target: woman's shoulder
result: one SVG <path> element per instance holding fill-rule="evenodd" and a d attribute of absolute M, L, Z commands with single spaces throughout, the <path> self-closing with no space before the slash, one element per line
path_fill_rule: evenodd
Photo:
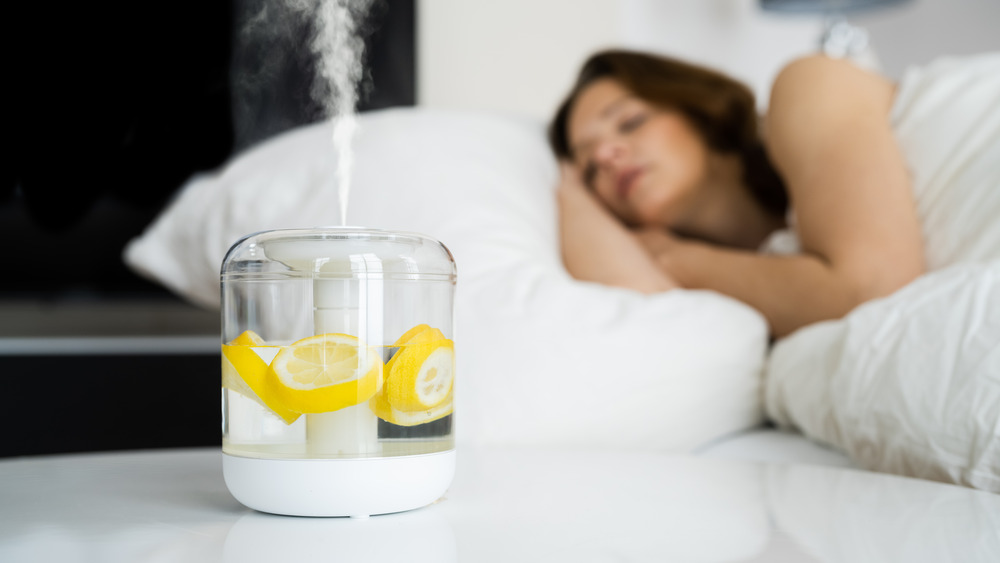
<path fill-rule="evenodd" d="M 877 105 L 887 110 L 892 103 L 895 84 L 884 76 L 861 67 L 846 59 L 833 58 L 823 55 L 809 55 L 793 60 L 780 70 L 771 87 L 771 97 L 768 106 L 768 114 L 779 113 L 791 107 L 801 111 L 811 108 L 817 111 L 829 111 L 842 107 L 859 104 L 864 105 Z"/>
<path fill-rule="evenodd" d="M 769 149 L 779 162 L 788 153 L 794 154 L 816 142 L 822 142 L 832 131 L 860 119 L 885 121 L 892 107 L 895 85 L 885 77 L 862 68 L 849 61 L 820 55 L 812 55 L 795 60 L 781 70 L 774 82 L 765 118 L 766 140 Z"/>
<path fill-rule="evenodd" d="M 785 64 L 779 72 L 779 78 L 794 77 L 803 74 L 822 72 L 834 72 L 853 71 L 870 72 L 846 58 L 831 57 L 821 53 L 812 53 L 795 58 Z"/>
<path fill-rule="evenodd" d="M 780 112 L 788 106 L 829 110 L 833 108 L 820 106 L 831 104 L 842 106 L 850 104 L 879 104 L 888 109 L 891 102 L 895 84 L 885 77 L 862 67 L 846 59 L 833 58 L 820 54 L 814 54 L 795 59 L 780 70 L 772 85 L 768 113 Z"/>

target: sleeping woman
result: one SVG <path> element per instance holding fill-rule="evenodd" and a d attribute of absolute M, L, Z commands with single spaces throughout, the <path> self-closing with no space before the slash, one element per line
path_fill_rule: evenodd
<path fill-rule="evenodd" d="M 899 147 L 889 117 L 897 91 L 895 83 L 846 61 L 814 55 L 791 63 L 779 73 L 773 85 L 766 116 L 760 117 L 749 88 L 715 71 L 663 57 L 627 51 L 605 51 L 586 61 L 574 86 L 549 128 L 550 143 L 563 164 L 558 194 L 563 261 L 573 277 L 650 293 L 682 288 L 714 290 L 743 301 L 763 313 L 775 338 L 814 322 L 842 317 L 860 303 L 895 292 L 925 271 L 924 243 L 907 161 Z M 795 234 L 796 252 L 781 255 L 759 251 L 779 233 L 790 231 Z"/>

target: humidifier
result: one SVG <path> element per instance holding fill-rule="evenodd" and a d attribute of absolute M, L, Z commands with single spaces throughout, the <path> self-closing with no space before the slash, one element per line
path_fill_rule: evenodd
<path fill-rule="evenodd" d="M 442 496 L 454 476 L 455 458 L 453 427 L 455 371 L 454 320 L 455 262 L 444 244 L 419 234 L 349 227 L 311 229 L 267 231 L 246 236 L 229 250 L 221 269 L 222 339 L 223 469 L 226 485 L 237 500 L 255 510 L 283 515 L 360 517 L 408 510 L 431 504 Z"/>

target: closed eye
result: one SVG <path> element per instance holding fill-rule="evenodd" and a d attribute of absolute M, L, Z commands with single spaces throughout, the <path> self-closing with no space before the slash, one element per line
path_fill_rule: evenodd
<path fill-rule="evenodd" d="M 619 132 L 626 133 L 633 131 L 645 123 L 648 117 L 646 113 L 638 113 L 620 122 L 619 127 Z"/>

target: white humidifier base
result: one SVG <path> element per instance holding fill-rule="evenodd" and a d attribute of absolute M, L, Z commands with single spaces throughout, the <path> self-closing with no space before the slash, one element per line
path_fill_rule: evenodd
<path fill-rule="evenodd" d="M 455 471 L 455 450 L 445 452 L 408 456 L 348 459 L 256 459 L 223 454 L 223 474 L 228 489 L 236 499 L 247 507 L 263 512 L 285 515 L 322 517 L 360 517 L 405 511 L 429 505 L 441 497 L 450 485 Z"/>

